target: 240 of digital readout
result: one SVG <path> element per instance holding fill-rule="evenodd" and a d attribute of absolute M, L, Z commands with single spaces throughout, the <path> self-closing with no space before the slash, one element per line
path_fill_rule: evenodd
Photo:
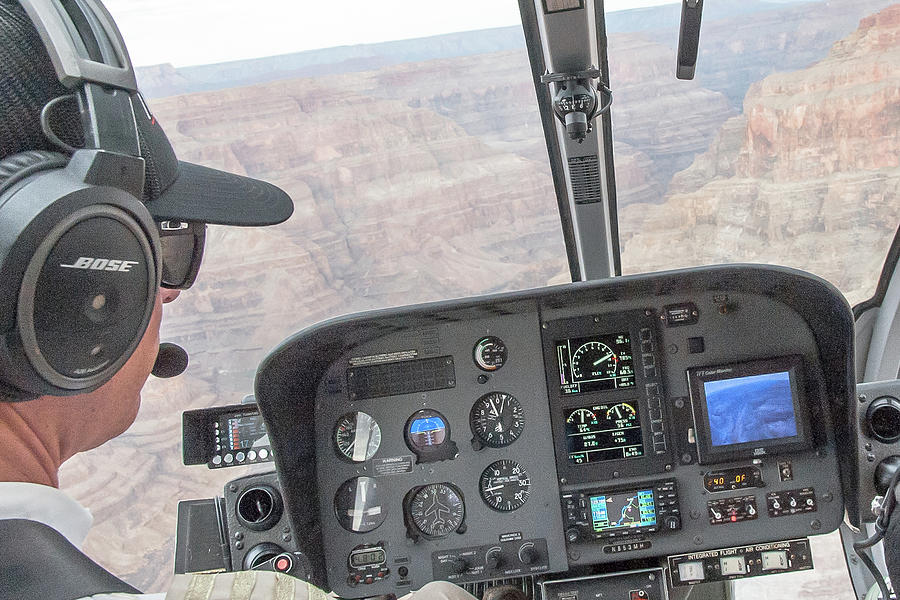
<path fill-rule="evenodd" d="M 586 392 L 635 387 L 635 376 L 630 335 L 626 333 L 618 333 L 557 341 L 556 348 L 559 371 L 560 392 L 565 395 Z"/>

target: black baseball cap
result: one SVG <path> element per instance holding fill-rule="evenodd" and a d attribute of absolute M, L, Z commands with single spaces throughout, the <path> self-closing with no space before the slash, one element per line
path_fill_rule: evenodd
<path fill-rule="evenodd" d="M 139 93 L 135 92 L 131 96 L 139 137 L 141 155 L 145 162 L 145 181 L 142 200 L 156 221 L 176 220 L 228 225 L 253 226 L 277 224 L 288 219 L 293 212 L 293 202 L 283 190 L 266 182 L 178 160 L 172 147 L 160 125 Z M 0 160 L 16 153 L 31 150 L 61 151 L 59 141 L 72 148 L 83 147 L 83 128 L 75 101 L 56 101 L 48 113 L 49 130 L 59 139 L 56 143 L 46 137 L 41 126 L 41 112 L 53 99 L 70 96 L 72 92 L 60 82 L 44 43 L 25 10 L 14 0 L 0 0 Z"/>

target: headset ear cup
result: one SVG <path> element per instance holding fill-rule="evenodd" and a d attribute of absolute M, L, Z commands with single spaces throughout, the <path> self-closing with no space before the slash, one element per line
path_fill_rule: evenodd
<path fill-rule="evenodd" d="M 160 274 L 160 252 L 156 225 L 143 203 L 129 191 L 110 185 L 91 185 L 88 174 L 100 167 L 117 173 L 122 160 L 134 160 L 101 150 L 89 151 L 78 161 L 58 153 L 29 151 L 0 161 L 0 337 L 0 400 L 25 400 L 42 395 L 61 396 L 90 392 L 109 380 L 136 350 L 151 320 Z"/>
<path fill-rule="evenodd" d="M 63 154 L 55 152 L 32 150 L 11 155 L 0 160 L 0 194 L 19 181 L 35 173 L 49 169 L 64 168 L 68 163 L 69 157 Z"/>

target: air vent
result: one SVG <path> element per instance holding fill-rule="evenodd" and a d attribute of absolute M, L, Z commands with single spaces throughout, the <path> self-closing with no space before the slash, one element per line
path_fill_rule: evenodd
<path fill-rule="evenodd" d="M 601 202 L 603 195 L 603 191 L 597 156 L 571 157 L 568 162 L 575 204 L 587 204 Z"/>
<path fill-rule="evenodd" d="M 882 443 L 889 444 L 900 440 L 900 401 L 890 396 L 885 396 L 877 399 L 868 407 L 866 417 L 870 432 L 873 437 Z"/>
<path fill-rule="evenodd" d="M 281 516 L 283 509 L 280 493 L 268 486 L 261 485 L 248 488 L 239 496 L 236 507 L 236 514 L 242 524 L 255 531 L 263 531 L 271 528 L 277 523 Z"/>

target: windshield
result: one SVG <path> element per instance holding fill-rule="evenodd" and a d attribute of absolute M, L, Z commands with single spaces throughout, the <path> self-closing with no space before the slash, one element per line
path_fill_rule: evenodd
<path fill-rule="evenodd" d="M 554 188 L 525 45 L 515 3 L 493 13 L 482 3 L 434 3 L 397 2 L 398 19 L 361 8 L 319 17 L 306 13 L 306 3 L 256 3 L 250 14 L 243 3 L 109 2 L 138 68 L 139 85 L 181 159 L 264 179 L 284 188 L 294 199 L 295 215 L 283 225 L 258 230 L 210 226 L 204 263 L 195 286 L 166 308 L 161 339 L 183 345 L 192 359 L 185 377 L 148 383 L 138 421 L 124 436 L 65 465 L 61 484 L 93 510 L 96 520 L 85 549 L 103 565 L 144 591 L 164 590 L 171 575 L 177 500 L 221 494 L 223 485 L 244 469 L 210 470 L 180 465 L 181 410 L 237 403 L 252 392 L 256 366 L 275 345 L 293 332 L 329 317 L 367 309 L 556 284 L 570 280 Z M 900 6 L 884 1 L 835 0 L 828 2 L 732 2 L 712 4 L 704 16 L 696 80 L 687 82 L 674 79 L 679 5 L 609 4 L 609 62 L 622 265 L 624 274 L 722 262 L 761 262 L 804 268 L 835 283 L 853 304 L 871 295 L 900 215 L 898 150 Z M 125 531 L 145 553 L 120 552 L 108 540 L 122 540 Z"/>

